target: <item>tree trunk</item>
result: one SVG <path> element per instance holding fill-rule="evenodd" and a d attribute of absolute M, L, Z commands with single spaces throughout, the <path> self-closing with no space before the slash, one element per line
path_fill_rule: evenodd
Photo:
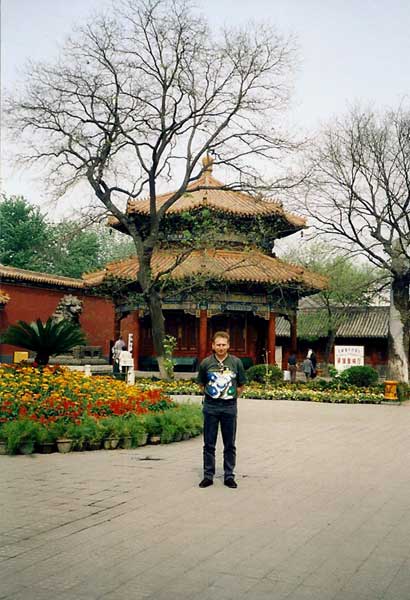
<path fill-rule="evenodd" d="M 169 374 L 168 374 L 164 364 L 165 352 L 164 348 L 165 326 L 160 297 L 158 291 L 153 288 L 151 288 L 147 301 L 149 308 L 151 319 L 151 325 L 154 348 L 159 367 L 160 375 L 162 379 L 169 379 Z"/>
<path fill-rule="evenodd" d="M 323 374 L 327 376 L 329 373 L 329 359 L 332 348 L 333 348 L 336 335 L 336 329 L 329 329 L 325 348 L 324 355 Z"/>
<path fill-rule="evenodd" d="M 389 327 L 388 340 L 388 378 L 404 382 L 409 382 L 409 278 L 395 275 L 392 281 L 390 293 Z"/>
<path fill-rule="evenodd" d="M 165 354 L 164 344 L 165 332 L 165 325 L 160 294 L 153 284 L 151 274 L 152 248 L 144 248 L 144 252 L 142 256 L 139 255 L 139 269 L 137 277 L 143 293 L 146 302 L 148 306 L 151 319 L 151 325 L 153 344 L 159 366 L 160 376 L 163 379 L 170 379 L 164 364 Z"/>

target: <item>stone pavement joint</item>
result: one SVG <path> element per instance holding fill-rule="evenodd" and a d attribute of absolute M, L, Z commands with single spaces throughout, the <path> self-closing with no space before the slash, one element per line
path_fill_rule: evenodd
<path fill-rule="evenodd" d="M 127 450 L 7 457 L 0 457 L 2 484 L 0 491 L 0 600 L 119 600 L 410 600 L 410 413 L 408 406 L 388 405 L 372 406 L 239 400 L 237 491 L 223 486 L 222 449 L 218 441 L 218 472 L 213 486 L 201 491 L 197 486 L 202 477 L 202 440 L 198 438 L 180 443 Z"/>

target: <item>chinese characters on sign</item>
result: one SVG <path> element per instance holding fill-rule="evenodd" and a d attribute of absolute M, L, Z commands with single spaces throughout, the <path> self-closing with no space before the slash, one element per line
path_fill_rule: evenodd
<path fill-rule="evenodd" d="M 334 345 L 335 357 L 335 366 L 338 371 L 342 371 L 352 366 L 364 366 L 364 346 L 342 346 Z"/>

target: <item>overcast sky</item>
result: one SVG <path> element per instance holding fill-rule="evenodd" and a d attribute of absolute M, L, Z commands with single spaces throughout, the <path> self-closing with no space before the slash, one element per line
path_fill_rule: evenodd
<path fill-rule="evenodd" d="M 295 77 L 295 90 L 292 101 L 291 119 L 301 129 L 312 131 L 318 128 L 321 122 L 344 113 L 349 105 L 359 101 L 377 108 L 396 107 L 401 101 L 409 99 L 410 25 L 410 3 L 405 0 L 199 0 L 197 4 L 213 24 L 238 24 L 253 20 L 271 21 L 283 34 L 294 34 L 298 40 L 300 64 Z M 86 19 L 91 13 L 107 4 L 104 0 L 1 0 L 1 77 L 2 91 L 10 89 L 19 77 L 28 58 L 49 59 L 56 54 L 57 46 L 71 30 L 74 24 Z M 26 172 L 14 172 L 8 163 L 9 150 L 3 141 L 1 184 L 5 193 L 22 194 L 30 201 L 40 203 L 48 200 L 47 192 L 42 190 L 41 182 Z"/>

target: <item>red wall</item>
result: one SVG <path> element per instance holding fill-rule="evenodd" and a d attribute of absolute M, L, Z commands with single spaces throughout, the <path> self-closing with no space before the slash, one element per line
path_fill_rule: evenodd
<path fill-rule="evenodd" d="M 54 312 L 61 298 L 68 294 L 74 295 L 83 301 L 83 309 L 80 319 L 80 324 L 87 337 L 87 344 L 101 346 L 105 356 L 109 356 L 110 340 L 114 340 L 114 308 L 111 300 L 93 296 L 87 296 L 80 290 L 58 290 L 41 287 L 33 287 L 25 285 L 17 285 L 1 282 L 1 289 L 10 296 L 10 300 L 0 312 L 0 331 L 4 331 L 9 325 L 15 324 L 19 319 L 30 322 L 39 318 L 44 322 Z M 17 347 L 0 344 L 0 354 L 3 360 L 10 359 Z"/>

